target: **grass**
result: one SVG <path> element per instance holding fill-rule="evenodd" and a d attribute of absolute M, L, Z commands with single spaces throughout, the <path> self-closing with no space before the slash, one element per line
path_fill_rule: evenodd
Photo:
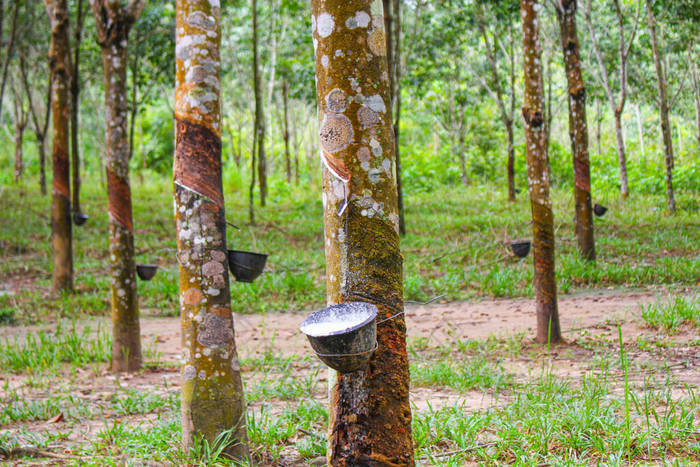
<path fill-rule="evenodd" d="M 648 326 L 657 329 L 661 329 L 667 333 L 671 334 L 679 332 L 680 328 L 685 325 L 693 326 L 700 329 L 700 300 L 697 296 L 691 297 L 678 296 L 669 301 L 652 303 L 641 307 L 642 314 L 642 318 Z"/>
<path fill-rule="evenodd" d="M 483 297 L 532 297 L 532 255 L 521 262 L 511 258 L 504 241 L 531 236 L 528 198 L 522 194 L 516 203 L 507 203 L 500 187 L 487 184 L 467 187 L 448 186 L 429 193 L 406 193 L 408 234 L 401 240 L 404 259 L 404 295 L 407 300 L 423 301 L 444 293 L 444 300 L 459 300 Z M 593 287 L 692 286 L 700 279 L 700 222 L 695 209 L 683 209 L 675 216 L 665 216 L 663 196 L 634 193 L 625 201 L 602 192 L 601 196 L 610 209 L 604 217 L 595 220 L 598 261 L 592 265 L 578 257 L 572 223 L 573 203 L 570 191 L 556 188 L 552 191 L 557 241 L 557 281 L 562 294 Z M 84 209 L 91 217 L 84 227 L 74 227 L 75 286 L 78 293 L 55 296 L 50 293 L 51 250 L 48 220 L 49 198 L 40 196 L 33 188 L 5 187 L 0 204 L 0 240 L 0 280 L 15 294 L 0 294 L 0 321 L 13 321 L 20 324 L 35 323 L 47 317 L 71 317 L 78 313 L 103 316 L 109 312 L 107 244 L 108 232 L 105 189 L 88 179 L 83 188 Z M 272 184 L 268 207 L 257 207 L 257 225 L 247 225 L 245 189 L 236 185 L 225 187 L 228 220 L 240 226 L 241 230 L 228 229 L 229 246 L 270 253 L 265 274 L 252 284 L 232 283 L 233 310 L 240 313 L 310 309 L 325 304 L 325 291 L 322 211 L 319 186 L 288 187 L 283 184 Z M 178 290 L 170 181 L 164 177 L 156 175 L 133 180 L 136 262 L 154 263 L 162 267 L 152 281 L 137 284 L 142 313 L 170 316 L 178 314 L 177 294 Z M 679 192 L 679 198 L 695 196 L 692 192 Z"/>

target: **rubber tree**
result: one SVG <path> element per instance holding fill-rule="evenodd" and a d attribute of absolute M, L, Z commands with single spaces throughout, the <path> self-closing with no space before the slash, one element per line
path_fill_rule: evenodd
<path fill-rule="evenodd" d="M 36 86 L 30 85 L 27 68 L 26 61 L 23 56 L 20 56 L 20 69 L 23 87 L 27 97 L 32 124 L 33 131 L 35 136 L 39 157 L 39 180 L 40 190 L 42 195 L 46 194 L 45 158 L 46 144 L 46 138 L 48 134 L 51 106 L 51 79 L 50 72 L 47 81 L 45 104 L 42 110 L 39 106 L 39 103 L 36 104 L 33 96 Z"/>
<path fill-rule="evenodd" d="M 127 51 L 129 31 L 145 6 L 145 0 L 130 0 L 125 4 L 111 0 L 89 0 L 96 19 L 97 39 L 102 54 L 105 97 L 105 158 L 108 198 L 110 251 L 111 301 L 113 334 L 111 367 L 114 372 L 126 371 L 130 372 L 139 370 L 142 363 L 139 316 L 134 257 L 134 236 L 131 194 L 129 180 L 129 154 L 127 134 Z"/>
<path fill-rule="evenodd" d="M 254 131 L 254 150 L 257 150 L 257 155 L 253 153 L 253 157 L 257 157 L 257 174 L 261 206 L 265 206 L 267 191 L 267 165 L 265 149 L 265 129 L 266 127 L 262 97 L 262 90 L 259 48 L 259 34 L 257 4 L 257 0 L 251 0 L 252 32 L 253 61 L 254 94 L 255 108 Z M 255 174 L 253 174 L 251 184 L 251 192 L 250 209 L 251 223 L 254 223 L 253 207 L 252 202 L 252 193 L 255 181 Z M 252 162 L 252 170 L 255 171 L 256 162 Z"/>
<path fill-rule="evenodd" d="M 354 301 L 372 302 L 378 306 L 377 347 L 366 369 L 346 374 L 331 374 L 329 443 L 328 460 L 331 465 L 351 466 L 364 465 L 413 465 L 408 362 L 406 350 L 406 328 L 403 316 L 402 261 L 399 245 L 399 222 L 395 176 L 395 150 L 382 4 L 381 0 L 312 0 L 312 23 L 321 147 L 327 289 L 327 303 L 332 304 Z"/>
<path fill-rule="evenodd" d="M 624 136 L 622 126 L 622 116 L 626 102 L 627 92 L 627 79 L 628 75 L 627 62 L 636 33 L 639 21 L 639 7 L 637 10 L 632 31 L 629 38 L 625 38 L 624 16 L 620 5 L 619 0 L 612 0 L 617 20 L 618 54 L 619 96 L 616 100 L 610 81 L 610 74 L 607 69 L 605 57 L 601 53 L 599 42 L 593 26 L 593 21 L 591 17 L 591 0 L 584 0 L 585 18 L 599 70 L 599 79 L 605 92 L 614 119 L 620 181 L 620 188 L 622 197 L 627 197 L 629 193 Z"/>
<path fill-rule="evenodd" d="M 17 89 L 16 83 L 11 83 L 13 102 L 13 112 L 14 148 L 14 181 L 18 182 L 21 178 L 24 170 L 23 151 L 24 132 L 28 123 L 28 113 L 23 92 Z"/>
<path fill-rule="evenodd" d="M 667 86 L 666 71 L 663 64 L 663 51 L 657 38 L 656 29 L 656 19 L 653 10 L 653 2 L 650 0 L 646 0 L 648 26 L 654 62 L 657 78 L 657 88 L 659 113 L 664 150 L 664 154 L 666 173 L 666 183 L 667 201 L 668 209 L 670 214 L 675 214 L 676 208 L 673 186 L 673 176 L 674 156 L 671 129 L 669 119 L 669 99 L 667 93 Z"/>
<path fill-rule="evenodd" d="M 80 190 L 81 182 L 79 166 L 80 166 L 79 145 L 79 105 L 80 83 L 79 75 L 80 63 L 80 47 L 82 36 L 82 31 L 84 19 L 83 0 L 77 0 L 76 24 L 74 30 L 73 55 L 73 64 L 71 87 L 70 93 L 71 97 L 71 144 L 72 210 L 75 213 L 81 213 L 80 200 Z"/>
<path fill-rule="evenodd" d="M 586 88 L 583 81 L 576 21 L 577 4 L 576 0 L 557 0 L 555 6 L 560 29 L 560 36 L 569 96 L 568 102 L 569 110 L 569 134 L 572 150 L 574 178 L 575 230 L 580 253 L 584 259 L 591 261 L 595 259 L 595 246 L 593 220 L 591 202 L 591 193 L 588 134 L 586 112 Z"/>
<path fill-rule="evenodd" d="M 693 92 L 693 98 L 695 106 L 695 116 L 697 145 L 700 149 L 700 78 L 697 65 L 695 62 L 693 55 L 690 49 L 686 52 L 689 59 Z"/>
<path fill-rule="evenodd" d="M 71 77 L 70 73 L 69 20 L 66 0 L 46 0 L 45 4 L 51 28 L 51 42 L 49 52 L 49 60 L 52 85 L 53 138 L 52 225 L 53 267 L 53 291 L 73 290 L 72 229 L 70 211 L 69 136 L 70 108 L 70 98 L 69 94 Z"/>
<path fill-rule="evenodd" d="M 547 153 L 544 114 L 544 102 L 539 25 L 537 13 L 542 5 L 536 0 L 521 0 L 521 13 L 523 37 L 523 60 L 524 102 L 522 110 L 525 134 L 528 184 L 532 215 L 533 235 L 534 281 L 537 321 L 537 329 L 536 340 L 540 343 L 555 343 L 561 341 L 561 334 L 558 313 L 554 260 L 555 246 L 552 205 L 550 198 L 550 171 Z"/>
<path fill-rule="evenodd" d="M 175 111 L 176 129 L 174 165 L 174 201 L 179 273 L 183 357 L 181 406 L 183 443 L 186 448 L 191 447 L 195 439 L 204 439 L 212 445 L 220 434 L 231 429 L 232 436 L 226 448 L 227 456 L 240 460 L 248 459 L 244 401 L 240 369 L 235 342 L 230 297 L 226 240 L 226 228 L 221 166 L 220 42 L 221 38 L 220 22 L 221 12 L 218 2 L 207 0 L 176 0 L 176 88 Z"/>

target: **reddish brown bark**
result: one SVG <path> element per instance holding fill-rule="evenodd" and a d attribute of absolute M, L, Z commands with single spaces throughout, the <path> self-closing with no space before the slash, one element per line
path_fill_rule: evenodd
<path fill-rule="evenodd" d="M 53 274 L 53 287 L 54 291 L 72 290 L 73 283 L 72 235 L 70 214 L 69 135 L 70 101 L 69 93 L 70 81 L 70 64 L 68 30 L 69 26 L 66 0 L 46 0 L 46 7 L 51 26 L 51 44 L 49 52 L 49 60 L 52 79 L 53 137 L 53 169 L 52 214 Z"/>
<path fill-rule="evenodd" d="M 595 250 L 593 220 L 591 204 L 590 184 L 589 147 L 586 112 L 586 90 L 582 76 L 576 20 L 577 0 L 562 0 L 557 6 L 557 15 L 560 27 L 560 34 L 569 94 L 569 133 L 572 151 L 574 178 L 575 228 L 579 249 L 583 258 L 591 261 L 595 259 Z"/>
<path fill-rule="evenodd" d="M 106 153 L 105 158 L 107 181 L 110 236 L 110 264 L 113 337 L 111 371 L 138 371 L 142 363 L 138 302 L 135 273 L 133 220 L 129 180 L 129 159 L 126 122 L 127 118 L 126 65 L 128 32 L 144 7 L 144 0 L 130 0 L 125 6 L 106 0 L 94 0 L 91 4 L 96 20 L 99 43 L 102 53 L 105 95 L 105 139 Z"/>
<path fill-rule="evenodd" d="M 74 36 L 74 43 L 73 68 L 71 84 L 71 140 L 72 196 L 72 211 L 76 213 L 81 213 L 80 202 L 80 189 L 81 183 L 79 167 L 80 163 L 78 134 L 79 136 L 79 105 L 80 83 L 79 79 L 80 59 L 80 46 L 82 34 L 82 29 L 84 17 L 83 10 L 83 0 L 78 0 L 77 7 L 77 15 Z"/>
<path fill-rule="evenodd" d="M 521 13 L 523 34 L 524 76 L 524 105 L 522 109 L 525 133 L 529 192 L 531 204 L 533 227 L 534 285 L 535 290 L 537 321 L 537 329 L 536 340 L 541 343 L 562 341 L 558 314 L 554 259 L 555 245 L 552 208 L 550 197 L 550 171 L 547 156 L 542 73 L 540 37 L 537 12 L 541 7 L 537 0 L 521 0 Z"/>
<path fill-rule="evenodd" d="M 326 250 L 327 302 L 332 304 L 358 300 L 376 304 L 379 310 L 377 332 L 378 347 L 365 370 L 338 375 L 331 388 L 331 396 L 328 462 L 335 466 L 405 466 L 414 464 L 411 431 L 411 414 L 408 396 L 409 379 L 402 291 L 402 260 L 399 246 L 397 200 L 395 176 L 395 143 L 392 128 L 390 86 L 386 56 L 386 37 L 381 2 L 365 0 L 312 0 L 312 7 L 319 118 L 321 125 L 319 132 L 323 165 L 323 195 Z M 340 48 L 345 53 L 335 54 Z"/>

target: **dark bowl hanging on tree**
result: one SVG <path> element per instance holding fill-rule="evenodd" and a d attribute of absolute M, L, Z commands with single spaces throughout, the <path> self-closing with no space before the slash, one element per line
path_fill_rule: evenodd
<path fill-rule="evenodd" d="M 141 280 L 150 281 L 155 275 L 157 271 L 158 267 L 157 265 L 137 264 L 136 267 L 137 274 Z"/>
<path fill-rule="evenodd" d="M 266 254 L 251 252 L 236 250 L 228 250 L 228 258 L 230 270 L 238 282 L 252 283 L 263 272 L 268 255 Z"/>
<path fill-rule="evenodd" d="M 510 248 L 514 255 L 520 258 L 525 258 L 529 253 L 531 246 L 531 241 L 527 240 L 517 240 L 519 241 L 514 241 L 510 243 Z"/>
<path fill-rule="evenodd" d="M 342 373 L 365 369 L 371 356 L 377 347 L 376 332 L 377 307 L 371 303 L 361 302 L 346 302 L 317 311 L 308 316 L 300 325 L 301 332 L 305 334 L 318 357 L 328 366 Z"/>
<path fill-rule="evenodd" d="M 88 219 L 89 215 L 79 212 L 74 212 L 72 218 L 73 216 L 73 221 L 75 225 L 80 226 L 84 225 Z"/>
<path fill-rule="evenodd" d="M 594 214 L 599 217 L 601 217 L 607 212 L 608 208 L 597 203 L 595 203 L 593 208 Z"/>

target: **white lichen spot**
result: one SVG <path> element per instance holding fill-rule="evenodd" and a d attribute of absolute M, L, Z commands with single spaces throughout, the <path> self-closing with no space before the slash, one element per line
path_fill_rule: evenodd
<path fill-rule="evenodd" d="M 321 58 L 321 63 L 324 68 L 328 68 L 329 64 L 329 59 L 327 55 L 325 53 Z"/>
<path fill-rule="evenodd" d="M 198 375 L 199 379 L 203 380 L 206 379 L 206 374 L 204 370 L 201 370 Z"/>
<path fill-rule="evenodd" d="M 386 112 L 386 107 L 384 102 L 381 96 L 377 94 L 371 96 L 366 99 L 365 104 L 372 110 L 376 112 L 382 112 L 382 113 Z"/>
<path fill-rule="evenodd" d="M 317 31 L 320 37 L 324 38 L 329 36 L 333 32 L 335 24 L 333 17 L 329 14 L 324 12 L 319 15 L 316 22 L 317 26 Z"/>
<path fill-rule="evenodd" d="M 371 20 L 371 16 L 364 11 L 357 11 L 354 16 L 349 17 L 346 21 L 346 25 L 349 29 L 353 29 L 359 27 L 364 28 L 368 27 Z"/>
<path fill-rule="evenodd" d="M 183 370 L 182 374 L 183 378 L 184 381 L 188 381 L 194 379 L 196 375 L 196 370 L 194 366 L 190 365 L 186 365 Z"/>

